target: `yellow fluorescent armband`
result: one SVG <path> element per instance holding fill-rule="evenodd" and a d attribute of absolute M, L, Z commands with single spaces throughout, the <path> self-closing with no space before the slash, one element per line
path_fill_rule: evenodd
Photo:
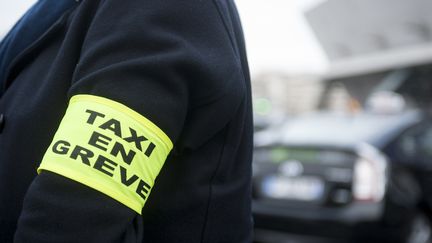
<path fill-rule="evenodd" d="M 173 146 L 171 141 L 166 134 L 150 121 L 141 115 L 120 103 L 101 97 L 89 95 L 76 95 L 70 100 L 70 104 L 49 148 L 45 154 L 37 173 L 44 170 L 53 172 L 76 181 L 101 192 L 116 200 L 140 214 L 143 207 L 154 184 L 156 178 Z"/>

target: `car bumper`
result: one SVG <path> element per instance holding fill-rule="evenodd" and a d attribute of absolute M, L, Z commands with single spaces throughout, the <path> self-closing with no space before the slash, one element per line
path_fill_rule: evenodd
<path fill-rule="evenodd" d="M 377 221 L 383 216 L 384 206 L 382 203 L 359 203 L 351 204 L 348 206 L 333 208 L 326 208 L 317 206 L 295 207 L 288 207 L 280 203 L 266 202 L 259 202 L 255 201 L 253 204 L 253 212 L 258 215 L 263 215 L 273 217 L 304 220 L 323 221 L 331 221 L 340 222 L 346 224 L 354 224 L 364 222 Z"/>
<path fill-rule="evenodd" d="M 343 239 L 350 239 L 358 237 L 357 235 L 361 235 L 365 236 L 370 233 L 372 235 L 376 233 L 372 231 L 377 229 L 376 225 L 380 222 L 383 216 L 384 207 L 382 203 L 358 203 L 347 206 L 335 208 L 327 208 L 315 206 L 293 207 L 289 207 L 275 203 L 269 202 L 260 202 L 254 201 L 253 208 L 255 223 L 255 227 L 258 232 L 278 232 L 283 235 L 284 233 L 303 235 L 313 235 L 323 237 L 327 237 Z M 275 233 L 271 233 L 270 235 L 275 235 Z"/>

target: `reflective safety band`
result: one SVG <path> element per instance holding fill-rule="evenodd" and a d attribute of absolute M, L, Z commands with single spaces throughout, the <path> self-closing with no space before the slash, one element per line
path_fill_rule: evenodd
<path fill-rule="evenodd" d="M 76 181 L 101 192 L 116 200 L 140 214 L 157 177 L 173 145 L 168 136 L 152 122 L 136 112 L 120 103 L 101 97 L 89 95 L 75 95 L 70 101 L 69 106 L 49 148 L 45 154 L 41 164 L 38 169 L 38 173 L 44 170 L 53 172 Z"/>

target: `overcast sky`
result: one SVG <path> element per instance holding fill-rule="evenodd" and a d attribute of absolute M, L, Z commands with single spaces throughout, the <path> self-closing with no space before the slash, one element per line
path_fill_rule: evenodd
<path fill-rule="evenodd" d="M 325 70 L 327 63 L 327 59 L 303 16 L 302 12 L 324 1 L 322 0 L 236 0 L 243 22 L 252 73 L 256 74 L 261 72 L 276 71 L 280 71 L 290 73 L 315 72 L 321 72 Z"/>
<path fill-rule="evenodd" d="M 325 0 L 236 0 L 244 26 L 249 58 L 252 74 L 255 75 L 264 72 L 269 72 L 273 71 L 291 73 L 308 73 L 321 72 L 325 70 L 327 64 L 327 60 L 303 16 L 302 12 Z M 0 3 L 0 36 L 3 36 L 13 24 L 35 0 L 2 0 Z"/>

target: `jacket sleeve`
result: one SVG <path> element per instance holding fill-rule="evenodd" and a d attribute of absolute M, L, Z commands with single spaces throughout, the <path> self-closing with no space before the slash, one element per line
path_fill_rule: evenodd
<path fill-rule="evenodd" d="M 139 0 L 103 0 L 97 1 L 83 1 L 74 18 L 88 18 L 85 13 L 95 11 L 87 26 L 81 26 L 84 34 L 80 56 L 77 61 L 69 92 L 69 106 L 55 136 L 43 159 L 37 175 L 27 193 L 15 236 L 15 242 L 141 242 L 143 237 L 142 230 L 141 211 L 159 172 L 171 149 L 179 140 L 190 109 L 215 98 L 222 89 L 223 73 L 237 70 L 225 57 L 234 55 L 231 43 L 213 1 Z M 71 28 L 80 20 L 72 19 Z"/>

